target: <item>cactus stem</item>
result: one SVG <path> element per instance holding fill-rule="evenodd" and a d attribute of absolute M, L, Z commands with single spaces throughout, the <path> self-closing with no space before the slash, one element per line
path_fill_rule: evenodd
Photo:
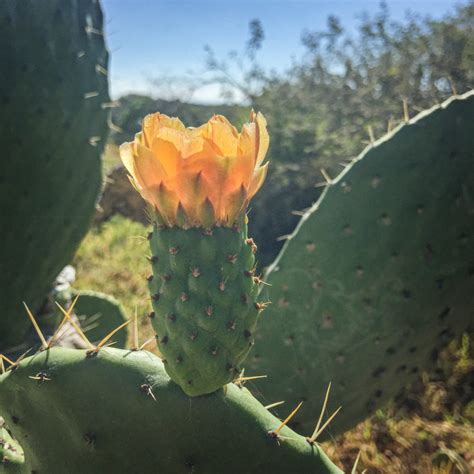
<path fill-rule="evenodd" d="M 357 474 L 357 468 L 360 458 L 361 454 L 361 450 L 360 449 L 356 458 L 353 466 L 351 470 L 351 474 Z"/>
<path fill-rule="evenodd" d="M 89 347 L 89 348 L 94 349 L 94 345 L 90 342 L 81 329 L 77 324 L 71 317 L 68 311 L 67 311 L 57 302 L 55 302 L 55 303 L 61 311 L 71 324 L 78 334 Z M 79 295 L 77 295 L 76 298 L 77 299 Z"/>
<path fill-rule="evenodd" d="M 281 405 L 285 403 L 285 401 L 278 401 L 280 402 L 275 402 L 271 404 L 264 406 L 265 409 L 269 410 L 276 407 Z"/>
<path fill-rule="evenodd" d="M 328 419 L 320 429 L 311 436 L 311 438 L 307 438 L 308 443 L 313 444 L 314 444 L 319 436 L 330 423 L 338 413 L 341 410 L 342 406 L 339 406 L 334 412 Z"/>
<path fill-rule="evenodd" d="M 42 349 L 47 349 L 48 345 L 44 336 L 35 318 L 25 302 L 23 302 L 23 304 L 32 323 L 41 341 L 42 345 Z"/>
<path fill-rule="evenodd" d="M 303 403 L 303 401 L 301 401 L 298 405 L 285 419 L 279 426 L 278 428 L 269 432 L 270 436 L 275 438 L 279 436 L 279 432 L 283 429 L 283 427 L 287 425 L 289 421 L 293 418 L 301 407 Z"/>

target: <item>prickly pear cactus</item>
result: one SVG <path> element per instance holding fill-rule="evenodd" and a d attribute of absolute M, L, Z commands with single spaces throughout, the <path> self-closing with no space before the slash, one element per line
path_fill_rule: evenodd
<path fill-rule="evenodd" d="M 17 441 L 13 438 L 5 427 L 1 425 L 2 422 L 0 417 L 0 474 L 12 474 L 24 472 L 28 472 L 24 468 L 24 456 L 23 451 Z"/>
<path fill-rule="evenodd" d="M 275 436 L 280 422 L 245 389 L 232 384 L 207 397 L 188 398 L 167 376 L 159 359 L 148 352 L 104 349 L 91 358 L 86 351 L 53 348 L 23 360 L 17 367 L 0 376 L 0 408 L 15 435 L 22 441 L 28 472 L 59 474 L 153 472 L 211 474 L 224 472 L 229 473 L 342 473 L 329 460 L 318 446 L 309 444 L 306 439 L 285 427 Z"/>
<path fill-rule="evenodd" d="M 69 260 L 88 228 L 101 185 L 101 168 L 100 157 L 106 138 L 109 100 L 107 78 L 108 54 L 104 43 L 102 12 L 98 0 L 48 0 L 39 2 L 32 0 L 5 0 L 0 3 L 0 43 L 9 46 L 0 49 L 2 72 L 0 79 L 0 145 L 3 155 L 1 171 L 0 200 L 2 204 L 0 248 L 0 347 L 18 343 L 29 323 L 23 314 L 22 301 L 26 301 L 34 311 L 38 310 L 55 277 Z"/>
<path fill-rule="evenodd" d="M 255 261 L 253 240 L 247 238 L 247 225 L 241 229 L 216 228 L 206 231 L 202 229 L 175 229 L 155 227 L 150 237 L 151 259 L 154 275 L 149 282 L 153 308 L 152 323 L 157 332 L 159 348 L 165 358 L 167 373 L 191 395 L 214 391 L 234 378 L 239 374 L 238 364 L 245 358 L 253 344 L 253 335 L 259 310 L 257 301 L 258 285 L 255 281 L 253 272 Z"/>
<path fill-rule="evenodd" d="M 305 398 L 310 409 L 299 417 L 299 429 L 308 430 L 314 423 L 312 416 L 320 405 L 328 384 L 332 382 L 332 400 L 343 408 L 331 426 L 334 432 L 353 426 L 395 395 L 424 369 L 429 367 L 438 349 L 473 322 L 474 249 L 474 93 L 456 97 L 419 115 L 368 147 L 343 173 L 329 184 L 318 202 L 305 215 L 266 276 L 272 305 L 262 318 L 254 350 L 247 364 L 252 370 L 269 376 L 262 391 L 266 397 L 280 396 L 291 403 Z"/>
<path fill-rule="evenodd" d="M 259 313 L 266 304 L 257 301 L 258 289 L 262 282 L 255 274 L 255 244 L 248 238 L 246 210 L 249 201 L 263 183 L 267 165 L 262 165 L 268 146 L 268 137 L 264 116 L 252 112 L 249 123 L 245 124 L 240 133 L 222 116 L 214 116 L 207 123 L 196 129 L 186 129 L 179 120 L 157 113 L 146 117 L 134 142 L 123 144 L 120 149 L 122 159 L 136 188 L 150 205 L 150 214 L 155 224 L 149 236 L 153 274 L 148 279 L 153 308 L 151 319 L 156 332 L 159 349 L 165 359 L 165 367 L 169 375 L 188 395 L 195 396 L 213 392 L 237 377 L 240 371 L 240 366 L 253 344 L 253 335 Z"/>

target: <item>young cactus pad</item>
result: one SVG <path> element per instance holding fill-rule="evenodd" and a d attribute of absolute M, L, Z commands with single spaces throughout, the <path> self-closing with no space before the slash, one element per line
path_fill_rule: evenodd
<path fill-rule="evenodd" d="M 15 436 L 21 440 L 28 472 L 55 474 L 144 473 L 193 473 L 197 474 L 234 473 L 340 473 L 318 446 L 309 444 L 306 439 L 286 427 L 274 435 L 281 422 L 267 410 L 244 388 L 231 384 L 209 396 L 189 398 L 168 378 L 158 357 L 144 351 L 129 351 L 107 348 L 92 357 L 82 350 L 52 348 L 24 360 L 14 369 L 0 376 L 0 409 Z"/>
<path fill-rule="evenodd" d="M 268 136 L 263 116 L 252 112 L 249 123 L 245 124 L 240 133 L 222 116 L 214 116 L 207 123 L 196 129 L 186 129 L 180 121 L 157 113 L 146 117 L 141 132 L 137 134 L 134 142 L 122 145 L 120 152 L 134 185 L 150 205 L 154 227 L 149 236 L 153 274 L 148 278 L 153 310 L 150 316 L 157 335 L 158 346 L 165 359 L 165 368 L 169 375 L 189 395 L 194 396 L 213 392 L 238 376 L 241 364 L 253 344 L 253 335 L 258 315 L 265 305 L 256 301 L 261 280 L 254 274 L 256 245 L 247 237 L 247 219 L 245 212 L 249 201 L 263 183 L 268 164 L 262 165 L 268 146 Z"/>
<path fill-rule="evenodd" d="M 24 317 L 22 301 L 26 301 L 33 311 L 38 310 L 61 269 L 70 261 L 77 246 L 87 231 L 101 186 L 101 166 L 100 157 L 108 130 L 107 119 L 110 103 L 107 78 L 108 56 L 102 31 L 102 14 L 99 1 L 93 0 L 20 0 L 0 1 L 0 63 L 3 69 L 0 78 L 0 147 L 3 155 L 1 176 L 0 199 L 2 203 L 0 249 L 0 350 L 21 343 L 29 321 Z"/>
<path fill-rule="evenodd" d="M 24 468 L 24 454 L 22 449 L 18 443 L 10 434 L 3 425 L 0 417 L 0 474 L 13 474 L 27 472 Z"/>
<path fill-rule="evenodd" d="M 261 390 L 266 397 L 278 396 L 292 403 L 305 398 L 310 409 L 299 415 L 299 429 L 307 431 L 315 421 L 307 415 L 317 412 L 328 384 L 332 382 L 331 399 L 344 407 L 331 426 L 333 432 L 341 431 L 356 424 L 396 394 L 434 361 L 436 352 L 446 342 L 465 329 L 473 321 L 474 252 L 474 93 L 451 99 L 417 116 L 371 145 L 338 177 L 329 183 L 319 201 L 305 215 L 266 276 L 272 304 L 259 326 L 255 347 L 247 363 L 252 372 L 267 374 L 268 378 Z"/>

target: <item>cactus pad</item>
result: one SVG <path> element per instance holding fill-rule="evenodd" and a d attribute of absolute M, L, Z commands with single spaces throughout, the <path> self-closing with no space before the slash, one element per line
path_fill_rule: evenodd
<path fill-rule="evenodd" d="M 257 301 L 259 281 L 254 275 L 255 247 L 252 240 L 247 238 L 246 224 L 241 230 L 236 228 L 214 227 L 211 231 L 200 228 L 184 229 L 155 226 L 150 236 L 151 260 L 153 275 L 149 277 L 149 286 L 154 310 L 150 316 L 157 335 L 159 349 L 165 359 L 165 368 L 172 379 L 181 386 L 187 394 L 193 396 L 212 392 L 236 378 L 240 371 L 239 366 L 253 345 L 253 336 L 258 314 L 262 307 Z"/>
<path fill-rule="evenodd" d="M 456 97 L 419 115 L 370 146 L 336 179 L 329 184 L 318 202 L 304 216 L 267 275 L 272 304 L 260 323 L 254 351 L 247 363 L 251 369 L 269 376 L 262 392 L 267 397 L 279 396 L 288 401 L 307 400 L 310 407 L 305 413 L 316 413 L 328 385 L 332 381 L 332 400 L 344 407 L 332 426 L 333 431 L 340 431 L 358 423 L 396 394 L 432 362 L 442 345 L 465 329 L 473 319 L 474 253 L 474 93 L 461 97 Z M 299 429 L 309 430 L 314 423 L 314 419 L 301 415 Z"/>
<path fill-rule="evenodd" d="M 271 435 L 281 423 L 245 389 L 231 384 L 210 396 L 189 398 L 167 376 L 159 359 L 149 352 L 103 349 L 94 357 L 87 356 L 86 351 L 55 348 L 23 360 L 16 368 L 0 376 L 0 408 L 16 437 L 22 440 L 28 472 L 55 474 L 104 473 L 193 473 L 198 474 L 231 473 L 340 473 L 317 445 L 310 445 L 305 439 L 285 426 L 276 438 Z"/>
<path fill-rule="evenodd" d="M 0 474 L 12 474 L 26 472 L 24 469 L 24 456 L 23 451 L 17 441 L 13 438 L 5 427 L 1 425 L 1 417 L 0 419 Z"/>
<path fill-rule="evenodd" d="M 0 2 L 0 43 L 9 46 L 1 48 L 0 59 L 2 70 L 0 81 L 0 146 L 3 156 L 0 180 L 0 200 L 2 204 L 0 258 L 2 265 L 0 273 L 0 347 L 20 342 L 28 323 L 21 306 L 25 300 L 35 313 L 39 309 L 57 274 L 72 257 L 91 220 L 101 185 L 101 166 L 100 157 L 106 138 L 109 101 L 107 75 L 108 55 L 104 42 L 100 4 L 95 0 L 5 1 Z"/>

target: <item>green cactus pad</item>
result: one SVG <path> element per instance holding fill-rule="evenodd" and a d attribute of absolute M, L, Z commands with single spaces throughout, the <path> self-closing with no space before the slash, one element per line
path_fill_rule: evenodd
<path fill-rule="evenodd" d="M 150 236 L 151 260 L 154 275 L 149 278 L 149 287 L 154 311 L 151 315 L 152 324 L 157 333 L 158 346 L 165 359 L 165 367 L 168 374 L 190 396 L 200 395 L 213 392 L 238 376 L 240 363 L 244 360 L 253 344 L 253 336 L 258 314 L 262 307 L 257 301 L 259 281 L 254 275 L 255 255 L 255 245 L 252 240 L 247 238 L 247 228 L 244 224 L 241 230 L 221 227 L 206 230 L 202 228 L 184 229 L 155 226 Z"/>
<path fill-rule="evenodd" d="M 117 300 L 110 296 L 102 293 L 91 291 L 73 291 L 73 296 L 80 295 L 74 307 L 74 313 L 78 316 L 81 326 L 87 337 L 93 343 L 97 343 L 101 341 L 104 336 L 118 327 L 125 322 L 127 318 L 121 305 Z M 128 338 L 128 327 L 125 327 L 113 336 L 114 346 L 118 348 L 125 348 Z"/>
<path fill-rule="evenodd" d="M 320 408 L 328 383 L 332 382 L 331 402 L 328 414 L 340 403 L 344 407 L 331 426 L 334 433 L 355 425 L 396 394 L 432 363 L 443 344 L 462 331 L 473 321 L 474 251 L 474 93 L 452 99 L 419 115 L 368 147 L 340 176 L 329 184 L 318 202 L 304 216 L 267 275 L 272 305 L 261 320 L 254 351 L 246 364 L 254 371 L 269 375 L 262 394 L 271 398 L 277 395 L 291 403 L 305 398 L 310 409 L 300 415 L 298 429 L 308 432 L 314 424 L 313 414 Z"/>
<path fill-rule="evenodd" d="M 22 449 L 18 443 L 10 434 L 7 429 L 0 424 L 0 474 L 12 474 L 24 472 L 28 472 L 24 468 L 24 455 Z"/>
<path fill-rule="evenodd" d="M 39 309 L 57 274 L 71 259 L 91 220 L 101 185 L 101 155 L 106 138 L 109 101 L 107 76 L 108 54 L 104 43 L 102 14 L 99 2 L 94 0 L 47 0 L 5 0 L 0 3 L 0 44 L 9 46 L 0 49 L 2 72 L 0 79 L 0 147 L 3 156 L 0 176 L 1 226 L 0 259 L 2 266 L 0 273 L 0 349 L 19 342 L 29 324 L 21 301 L 26 302 L 35 313 Z"/>
<path fill-rule="evenodd" d="M 193 473 L 197 474 L 234 473 L 342 473 L 329 460 L 317 445 L 310 445 L 305 438 L 284 427 L 277 438 L 270 435 L 281 423 L 245 389 L 231 384 L 209 396 L 189 398 L 167 376 L 159 359 L 149 352 L 103 349 L 94 357 L 87 356 L 86 351 L 55 348 L 35 355 L 21 362 L 17 368 L 0 376 L 0 408 L 16 437 L 21 439 L 29 472 L 54 474 L 151 473 Z"/>

